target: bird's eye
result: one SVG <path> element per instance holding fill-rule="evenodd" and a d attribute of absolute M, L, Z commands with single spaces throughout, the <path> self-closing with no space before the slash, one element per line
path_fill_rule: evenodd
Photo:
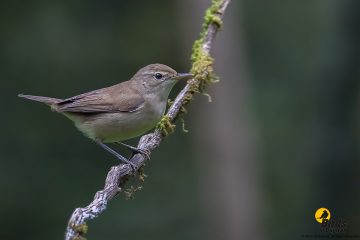
<path fill-rule="evenodd" d="M 163 75 L 160 73 L 155 73 L 155 75 L 154 75 L 157 80 L 159 80 L 163 78 Z"/>

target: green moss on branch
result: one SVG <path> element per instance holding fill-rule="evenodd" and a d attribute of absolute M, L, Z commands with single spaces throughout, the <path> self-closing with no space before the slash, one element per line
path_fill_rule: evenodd
<path fill-rule="evenodd" d="M 215 60 L 211 57 L 209 52 L 204 50 L 204 45 L 205 37 L 208 33 L 210 24 L 214 24 L 220 29 L 222 25 L 222 21 L 219 15 L 219 10 L 224 0 L 213 0 L 211 5 L 206 11 L 202 28 L 199 39 L 195 41 L 192 49 L 192 53 L 191 57 L 192 65 L 191 73 L 194 74 L 196 81 L 194 81 L 189 93 L 186 97 L 185 104 L 189 102 L 192 98 L 192 95 L 197 92 L 204 93 L 204 90 L 210 85 L 218 81 L 218 77 L 214 75 L 213 65 Z"/>
<path fill-rule="evenodd" d="M 169 135 L 168 134 L 173 132 L 175 128 L 175 126 L 171 121 L 170 117 L 166 115 L 164 115 L 158 123 L 156 128 L 160 130 L 163 136 Z"/>

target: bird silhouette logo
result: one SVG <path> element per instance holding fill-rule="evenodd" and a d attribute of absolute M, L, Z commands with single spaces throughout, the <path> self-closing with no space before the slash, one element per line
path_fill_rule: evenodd
<path fill-rule="evenodd" d="M 330 211 L 326 208 L 320 208 L 316 210 L 315 215 L 315 220 L 320 223 L 325 223 L 329 221 L 331 216 Z"/>

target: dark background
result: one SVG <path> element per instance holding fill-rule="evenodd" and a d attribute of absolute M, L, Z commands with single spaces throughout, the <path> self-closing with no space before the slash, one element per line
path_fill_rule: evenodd
<path fill-rule="evenodd" d="M 133 200 L 125 200 L 124 194 L 116 197 L 98 219 L 89 222 L 88 239 L 300 239 L 302 234 L 319 233 L 319 224 L 313 219 L 316 209 L 326 206 L 334 217 L 343 218 L 349 223 L 347 233 L 360 234 L 359 106 L 360 50 L 360 0 L 264 1 L 243 0 L 233 2 L 226 13 L 223 30 L 216 39 L 214 44 L 215 70 L 222 80 L 209 89 L 213 101 L 208 104 L 207 97 L 198 95 L 188 108 L 189 112 L 184 118 L 189 133 L 182 133 L 180 120 L 175 134 L 169 136 L 153 154 L 144 172 L 149 176 Z M 64 98 L 126 80 L 139 68 L 150 63 L 164 63 L 183 73 L 190 69 L 191 46 L 200 31 L 203 13 L 210 1 L 52 1 L 2 1 L 0 7 L 0 78 L 1 82 L 0 147 L 0 239 L 62 239 L 68 219 L 73 210 L 90 202 L 95 192 L 102 188 L 106 173 L 117 161 L 77 131 L 67 119 L 52 112 L 45 106 L 17 98 L 18 93 L 50 96 Z M 179 84 L 173 91 L 172 98 L 183 85 Z M 134 179 L 130 184 L 139 184 Z"/>

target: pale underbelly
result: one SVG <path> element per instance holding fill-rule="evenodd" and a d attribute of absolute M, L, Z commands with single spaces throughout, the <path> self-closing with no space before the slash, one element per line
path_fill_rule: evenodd
<path fill-rule="evenodd" d="M 125 140 L 139 136 L 143 134 L 153 128 L 157 123 L 160 119 L 161 115 L 155 116 L 155 114 L 149 114 L 144 117 L 144 113 L 138 112 L 133 112 L 131 113 L 105 113 L 86 115 L 70 114 L 66 114 L 66 116 L 73 120 L 77 128 L 82 132 L 88 137 L 94 140 L 99 140 L 103 142 L 116 142 Z"/>

